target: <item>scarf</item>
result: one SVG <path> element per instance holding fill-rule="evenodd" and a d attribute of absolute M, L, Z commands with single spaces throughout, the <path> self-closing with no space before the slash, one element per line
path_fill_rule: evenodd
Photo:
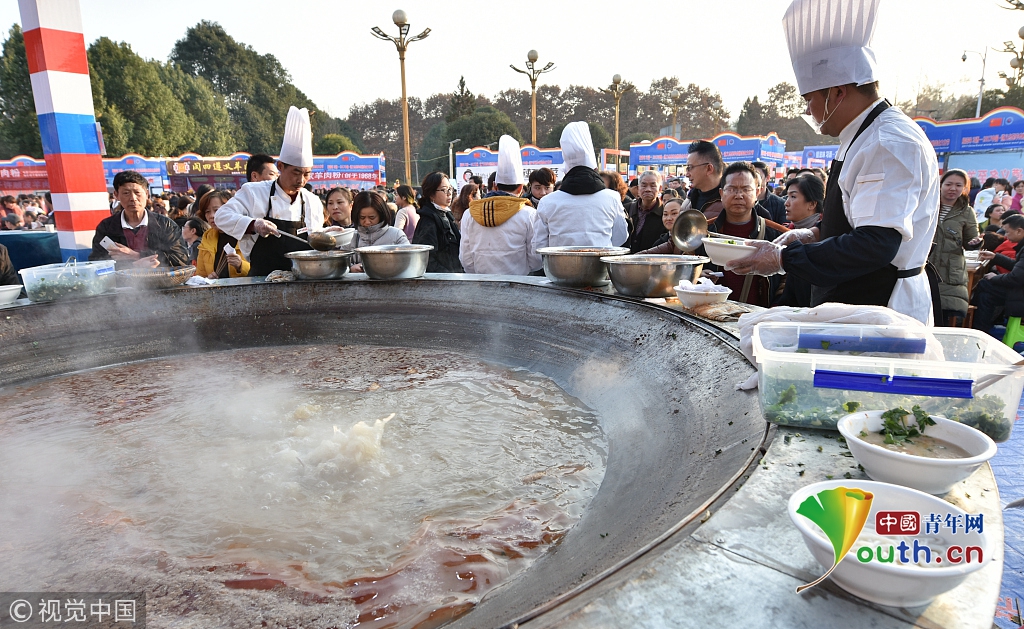
<path fill-rule="evenodd" d="M 357 230 L 359 234 L 360 246 L 372 246 L 385 233 L 384 231 L 385 223 L 382 222 L 368 227 L 358 226 Z"/>
<path fill-rule="evenodd" d="M 559 189 L 571 195 L 586 195 L 596 193 L 607 188 L 603 180 L 595 170 L 583 165 L 574 167 L 565 174 Z"/>
<path fill-rule="evenodd" d="M 472 218 L 480 225 L 487 227 L 495 227 L 502 224 L 511 218 L 521 209 L 530 204 L 528 199 L 515 196 L 504 192 L 489 193 L 486 198 L 472 201 L 469 208 Z"/>
<path fill-rule="evenodd" d="M 804 219 L 792 223 L 794 229 L 808 228 L 815 227 L 821 219 L 821 215 L 817 213 L 814 213 Z"/>

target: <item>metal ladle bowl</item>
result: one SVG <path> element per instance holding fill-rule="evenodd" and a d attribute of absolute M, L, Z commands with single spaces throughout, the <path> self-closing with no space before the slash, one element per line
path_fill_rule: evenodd
<path fill-rule="evenodd" d="M 695 209 L 691 209 L 682 213 L 677 217 L 672 229 L 671 238 L 675 246 L 680 250 L 686 253 L 691 253 L 701 246 L 704 237 L 708 236 L 708 222 L 703 213 Z"/>

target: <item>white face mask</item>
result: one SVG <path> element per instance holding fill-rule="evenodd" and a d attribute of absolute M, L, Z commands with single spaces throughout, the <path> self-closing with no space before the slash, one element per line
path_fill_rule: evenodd
<path fill-rule="evenodd" d="M 825 117 L 820 123 L 809 113 L 801 114 L 801 118 L 818 134 L 822 133 L 821 128 L 832 116 L 842 101 L 835 106 L 831 112 L 828 111 L 828 100 L 831 92 L 831 88 L 827 91 L 824 107 Z"/>

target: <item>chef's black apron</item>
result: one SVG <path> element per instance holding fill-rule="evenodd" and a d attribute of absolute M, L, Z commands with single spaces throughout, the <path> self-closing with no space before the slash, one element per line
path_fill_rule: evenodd
<path fill-rule="evenodd" d="M 292 239 L 272 236 L 262 237 L 258 236 L 250 254 L 250 276 L 265 276 L 276 270 L 291 270 L 291 261 L 284 255 L 289 252 L 313 249 L 308 245 L 304 245 Z M 303 221 L 291 221 L 272 218 L 272 200 L 276 193 L 276 181 L 271 184 L 265 219 L 273 223 L 279 231 L 297 235 L 297 230 L 305 226 L 306 212 L 305 200 L 301 188 L 298 194 L 300 198 Z"/>
<path fill-rule="evenodd" d="M 812 286 L 811 293 L 811 305 L 816 306 L 828 302 L 832 302 L 855 305 L 868 305 L 887 306 L 898 279 L 912 277 L 921 273 L 922 268 L 900 271 L 891 263 L 884 267 L 838 285 L 826 287 Z M 819 228 L 821 240 L 850 233 L 853 229 L 846 216 L 839 180 L 844 161 L 834 159 L 830 167 L 821 223 Z M 883 100 L 868 114 L 850 143 L 850 147 L 859 137 L 890 104 Z"/>

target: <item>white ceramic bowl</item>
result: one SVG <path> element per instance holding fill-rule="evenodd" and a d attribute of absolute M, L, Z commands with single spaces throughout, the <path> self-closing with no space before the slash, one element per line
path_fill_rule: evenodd
<path fill-rule="evenodd" d="M 956 445 L 968 452 L 970 458 L 941 459 L 918 456 L 895 451 L 866 442 L 860 438 L 860 431 L 875 432 L 881 430 L 883 423 L 881 416 L 884 411 L 866 411 L 847 415 L 839 420 L 837 427 L 846 440 L 851 453 L 863 467 L 868 476 L 875 480 L 902 485 L 933 494 L 945 494 L 957 483 L 967 478 L 981 465 L 995 455 L 997 447 L 993 440 L 982 432 L 970 426 L 933 415 L 936 425 L 927 427 L 924 434 Z"/>
<path fill-rule="evenodd" d="M 976 259 L 966 258 L 965 263 L 966 269 L 969 271 L 973 271 L 978 269 L 982 264 L 982 262 Z"/>
<path fill-rule="evenodd" d="M 713 292 L 683 289 L 677 286 L 673 288 L 681 304 L 686 308 L 691 309 L 697 306 L 713 303 L 720 303 L 726 301 L 733 291 L 730 289 L 725 291 Z"/>
<path fill-rule="evenodd" d="M 804 500 L 824 490 L 840 487 L 856 488 L 873 494 L 871 509 L 863 530 L 847 555 L 830 575 L 830 579 L 843 589 L 863 599 L 882 605 L 898 607 L 916 607 L 928 604 L 936 597 L 956 587 L 971 573 L 985 566 L 990 560 L 990 546 L 986 534 L 975 531 L 965 535 L 962 528 L 953 536 L 944 525 L 938 534 L 925 534 L 925 523 L 930 514 L 938 514 L 944 519 L 946 514 L 965 515 L 965 511 L 938 498 L 909 488 L 871 481 L 849 480 L 835 480 L 816 483 L 802 488 L 789 497 L 788 508 L 790 518 L 801 533 L 810 552 L 826 571 L 832 566 L 834 551 L 827 537 L 816 524 L 796 511 Z M 932 548 L 933 564 L 923 568 L 915 563 L 901 564 L 898 560 L 898 550 L 894 549 L 894 563 L 883 563 L 874 559 L 863 563 L 857 559 L 857 550 L 866 546 L 877 554 L 880 545 L 866 541 L 865 536 L 874 535 L 875 515 L 880 511 L 915 511 L 921 516 L 921 533 L 916 536 L 879 536 L 887 543 L 881 546 L 883 558 L 887 557 L 887 544 L 897 548 L 902 541 L 909 546 L 908 559 L 913 560 L 913 545 L 915 540 Z M 978 555 L 972 551 L 971 556 L 975 561 L 949 564 L 945 550 L 953 545 L 962 547 L 975 546 L 980 548 L 982 561 L 977 561 Z M 922 551 L 919 559 L 925 559 Z M 933 561 L 937 556 L 941 563 Z"/>
<path fill-rule="evenodd" d="M 729 244 L 726 239 L 715 238 L 711 237 L 704 237 L 703 242 L 706 252 L 714 264 L 721 266 L 725 265 L 733 260 L 744 258 L 757 250 L 754 247 L 740 244 Z M 738 242 L 743 240 L 738 238 L 736 239 L 729 239 Z"/>
<path fill-rule="evenodd" d="M 4 285 L 0 286 L 0 305 L 6 305 L 14 302 L 20 295 L 22 288 L 21 284 L 15 285 Z"/>

